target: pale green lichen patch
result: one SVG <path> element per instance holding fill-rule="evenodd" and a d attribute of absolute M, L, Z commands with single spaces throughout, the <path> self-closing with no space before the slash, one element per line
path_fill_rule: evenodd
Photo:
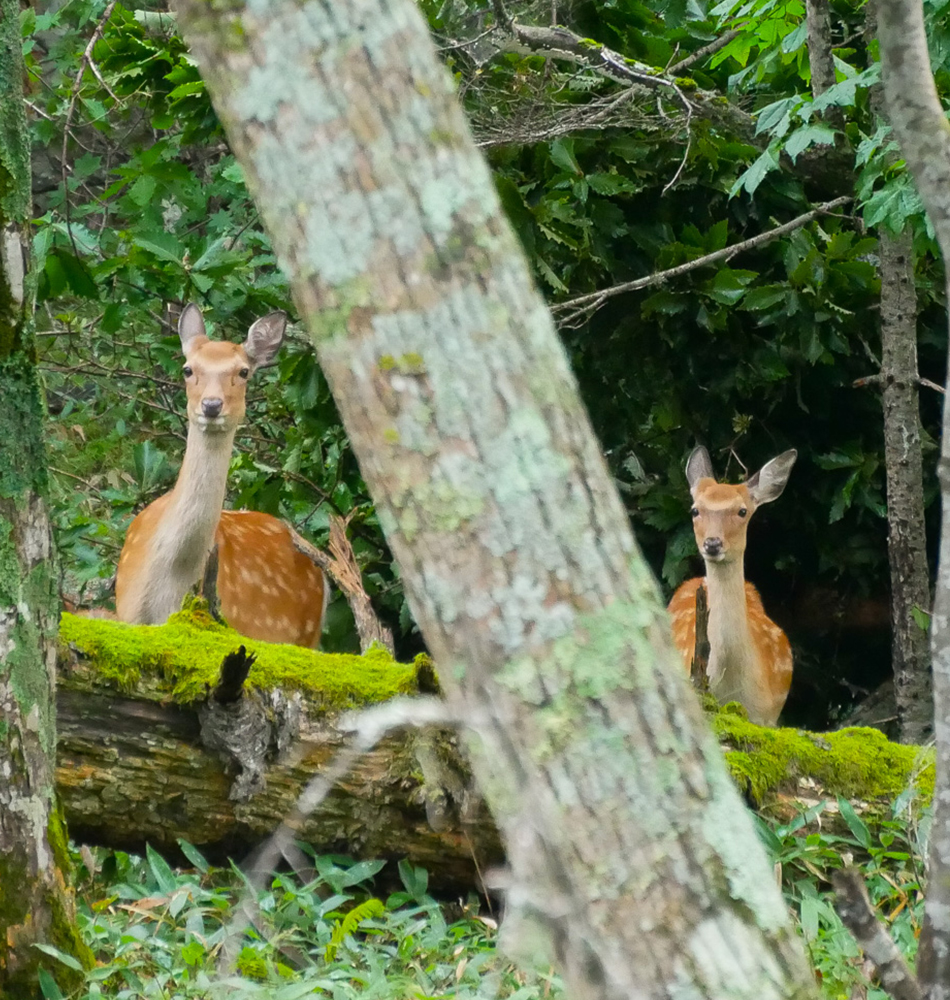
<path fill-rule="evenodd" d="M 362 655 L 322 653 L 290 645 L 279 645 L 248 639 L 212 619 L 200 602 L 172 616 L 165 626 L 141 626 L 63 614 L 59 635 L 61 646 L 75 646 L 95 667 L 98 679 L 127 692 L 142 684 L 150 688 L 158 683 L 166 695 L 181 705 L 204 699 L 208 688 L 217 682 L 222 659 L 241 645 L 258 656 L 247 683 L 263 689 L 301 690 L 315 707 L 330 711 L 384 701 L 399 695 L 413 695 L 432 687 L 432 668 L 427 658 L 417 658 L 413 664 L 399 664 L 380 646 Z"/>
<path fill-rule="evenodd" d="M 934 750 L 890 742 L 878 729 L 854 727 L 820 734 L 785 728 L 771 729 L 754 725 L 744 718 L 740 706 L 728 705 L 713 717 L 714 730 L 721 741 L 733 748 L 726 751 L 727 763 L 736 782 L 760 803 L 769 792 L 785 789 L 794 790 L 794 784 L 799 775 L 806 775 L 820 783 L 825 793 L 856 799 L 894 799 L 914 781 L 924 799 L 932 798 L 934 783 Z"/>

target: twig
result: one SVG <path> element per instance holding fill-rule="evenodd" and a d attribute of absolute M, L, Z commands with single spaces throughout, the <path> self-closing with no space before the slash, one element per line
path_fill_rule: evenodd
<path fill-rule="evenodd" d="M 889 372 L 882 371 L 875 374 L 866 376 L 853 380 L 852 387 L 870 387 L 882 385 L 893 381 L 893 375 Z M 945 388 L 920 375 L 913 379 L 915 384 L 928 388 L 941 394 L 945 394 Z"/>
<path fill-rule="evenodd" d="M 757 247 L 805 225 L 821 215 L 826 214 L 852 201 L 851 196 L 841 196 L 797 217 L 786 223 L 749 239 L 695 259 L 684 264 L 638 279 L 571 299 L 553 306 L 551 311 L 563 324 L 574 322 L 583 315 L 594 312 L 609 299 L 618 295 L 663 283 L 693 270 L 732 258 L 738 254 Z"/>
<path fill-rule="evenodd" d="M 667 72 L 674 75 L 681 75 L 683 71 L 725 47 L 742 33 L 742 27 L 727 32 L 719 38 L 692 53 L 688 56 L 668 68 Z"/>
<path fill-rule="evenodd" d="M 852 933 L 868 959 L 872 962 L 883 989 L 894 1000 L 925 1000 L 924 992 L 883 924 L 878 918 L 868 896 L 863 877 L 857 869 L 847 868 L 833 874 L 832 881 L 836 894 L 834 905 L 843 923 Z"/>

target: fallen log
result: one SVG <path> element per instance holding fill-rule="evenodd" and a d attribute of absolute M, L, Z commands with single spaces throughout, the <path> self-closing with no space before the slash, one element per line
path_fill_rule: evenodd
<path fill-rule="evenodd" d="M 138 626 L 63 615 L 57 696 L 59 735 L 57 785 L 70 831 L 75 840 L 140 851 L 145 842 L 174 853 L 181 837 L 216 860 L 249 855 L 290 814 L 305 784 L 326 769 L 351 736 L 341 725 L 341 712 L 393 698 L 437 691 L 437 680 L 426 658 L 400 665 L 381 647 L 361 656 L 325 654 L 246 640 L 212 620 L 198 605 L 173 617 L 165 627 Z M 340 853 L 359 858 L 407 858 L 429 870 L 432 887 L 441 893 L 480 887 L 484 870 L 503 862 L 501 845 L 491 817 L 471 783 L 469 772 L 453 732 L 437 728 L 391 734 L 360 759 L 315 812 L 300 823 L 297 837 L 320 853 Z M 891 743 L 876 729 L 849 729 L 827 734 L 752 726 L 737 706 L 726 706 L 711 717 L 734 778 L 759 812 L 783 822 L 820 801 L 847 798 L 869 820 L 888 814 L 891 802 L 912 784 L 926 801 L 933 789 L 933 751 Z M 239 723 L 216 721 L 218 735 L 210 737 L 207 719 L 216 694 L 223 703 L 257 710 L 271 730 L 249 727 L 261 749 L 255 763 L 225 738 Z M 220 670 L 227 657 L 239 678 Z M 237 652 L 243 644 L 257 660 Z"/>
<path fill-rule="evenodd" d="M 397 664 L 382 648 L 361 656 L 341 656 L 247 641 L 215 622 L 198 607 L 178 614 L 160 628 L 63 616 L 58 681 L 58 790 L 71 835 L 80 841 L 140 851 L 146 841 L 164 851 L 175 851 L 181 837 L 216 859 L 241 858 L 260 844 L 292 810 L 300 791 L 315 774 L 324 770 L 350 737 L 339 725 L 342 710 L 437 689 L 433 670 L 424 657 L 409 665 Z M 299 838 L 321 853 L 344 853 L 353 857 L 408 858 L 429 870 L 433 885 L 442 892 L 479 885 L 480 872 L 502 860 L 499 838 L 486 808 L 472 790 L 466 765 L 451 732 L 441 729 L 392 734 L 363 756 L 318 809 L 301 824 Z M 258 656 L 248 677 L 253 699 L 286 730 L 288 714 L 297 717 L 263 765 L 259 783 L 241 787 L 241 767 L 231 751 L 210 748 L 202 734 L 202 714 L 218 681 L 216 665 L 243 643 Z"/>

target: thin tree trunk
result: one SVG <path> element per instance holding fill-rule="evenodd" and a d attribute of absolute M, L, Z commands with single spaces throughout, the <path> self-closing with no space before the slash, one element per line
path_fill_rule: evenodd
<path fill-rule="evenodd" d="M 40 995 L 37 977 L 39 967 L 56 964 L 56 977 L 68 990 L 78 986 L 82 976 L 55 963 L 34 946 L 38 943 L 51 944 L 92 966 L 92 955 L 79 939 L 72 894 L 66 887 L 69 871 L 65 833 L 53 798 L 53 765 L 56 743 L 53 689 L 58 611 L 57 578 L 50 527 L 45 507 L 46 466 L 41 427 L 41 408 L 29 331 L 32 306 L 26 269 L 31 211 L 28 143 L 22 89 L 23 70 L 18 0 L 0 0 L 0 997 L 27 998 Z"/>
<path fill-rule="evenodd" d="M 930 640 L 919 618 L 931 610 L 930 576 L 926 552 L 917 357 L 917 305 L 912 238 L 909 233 L 897 237 L 880 226 L 881 330 L 882 350 L 881 372 L 874 380 L 882 386 L 888 511 L 888 541 L 891 593 L 892 670 L 900 740 L 909 743 L 925 743 L 933 734 L 933 694 L 930 659 Z M 868 44 L 877 36 L 877 0 L 871 0 L 866 8 L 864 37 Z M 871 104 L 876 114 L 887 119 L 882 85 L 872 89 Z"/>
<path fill-rule="evenodd" d="M 917 355 L 916 295 L 912 242 L 909 232 L 897 238 L 884 231 L 880 235 L 882 370 L 891 590 L 892 658 L 901 742 L 923 744 L 933 735 L 933 695 L 930 668 L 929 637 L 918 618 L 930 612 L 931 603 L 924 520 L 923 479 L 919 418 Z"/>
<path fill-rule="evenodd" d="M 937 234 L 945 265 L 950 258 L 950 130 L 932 77 L 921 0 L 882 0 L 878 12 L 882 73 L 889 117 Z M 950 411 L 945 404 L 939 473 L 943 498 L 940 555 L 931 631 L 933 662 L 934 715 L 937 761 L 934 819 L 930 837 L 930 865 L 924 924 L 917 961 L 918 978 L 931 1000 L 946 1000 L 950 995 L 950 837 Z"/>
<path fill-rule="evenodd" d="M 331 386 L 451 704 L 476 734 L 473 766 L 501 830 L 510 864 L 509 919 L 526 914 L 546 930 L 573 997 L 603 1000 L 689 995 L 765 999 L 814 996 L 814 985 L 758 840 L 674 652 L 658 590 L 636 546 L 549 318 L 433 49 L 413 0 L 277 0 L 263 7 L 232 5 L 214 12 L 199 0 L 180 0 L 179 17 L 254 192 Z"/>

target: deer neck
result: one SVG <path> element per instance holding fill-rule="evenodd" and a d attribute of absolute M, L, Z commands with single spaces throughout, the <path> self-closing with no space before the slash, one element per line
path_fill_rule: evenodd
<path fill-rule="evenodd" d="M 158 548 L 164 556 L 166 563 L 176 576 L 186 579 L 185 590 L 193 584 L 203 570 L 205 561 L 211 549 L 224 501 L 235 432 L 206 433 L 189 424 L 185 455 L 176 485 L 169 495 L 169 499 L 156 540 Z"/>
<path fill-rule="evenodd" d="M 738 699 L 748 706 L 757 675 L 755 651 L 751 639 L 748 620 L 743 562 L 707 563 L 705 580 L 708 594 L 709 616 L 708 631 L 710 646 L 709 677 L 711 690 L 722 703 Z"/>

